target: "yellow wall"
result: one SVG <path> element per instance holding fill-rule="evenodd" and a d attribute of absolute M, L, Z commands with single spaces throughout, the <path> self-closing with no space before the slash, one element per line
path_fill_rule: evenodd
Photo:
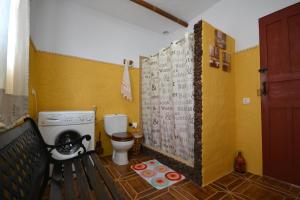
<path fill-rule="evenodd" d="M 217 69 L 209 66 L 209 45 L 215 43 L 214 34 L 215 29 L 210 25 L 203 21 L 203 40 L 202 49 L 203 47 L 202 67 L 203 103 L 202 101 L 203 111 L 202 118 L 203 122 L 202 133 L 202 142 L 203 146 L 202 155 L 202 166 L 203 184 L 205 185 L 226 174 L 232 171 L 233 161 L 235 153 L 235 108 L 236 110 L 235 101 L 235 68 L 234 59 L 232 59 L 232 66 L 230 72 L 224 72 L 221 68 Z M 235 47 L 235 41 L 231 37 L 227 37 L 227 52 L 231 53 L 231 56 L 234 57 Z"/>
<path fill-rule="evenodd" d="M 103 115 L 110 113 L 124 113 L 129 115 L 129 121 L 135 121 L 139 122 L 139 70 L 135 68 L 130 70 L 133 95 L 133 102 L 128 102 L 121 97 L 120 88 L 123 71 L 122 66 L 106 63 L 93 61 L 72 57 L 36 51 L 31 47 L 30 80 L 30 91 L 32 87 L 36 90 L 37 94 L 38 111 L 73 110 L 92 110 L 92 106 L 96 105 L 98 109 L 97 114 L 96 139 L 100 130 L 102 134 L 101 139 L 103 143 L 105 155 L 111 154 L 112 150 L 109 137 L 104 134 L 103 125 Z M 36 117 L 34 105 L 34 97 L 30 95 L 30 112 L 32 116 Z"/>
<path fill-rule="evenodd" d="M 257 95 L 257 91 L 260 87 L 260 77 L 258 71 L 260 65 L 259 46 L 236 53 L 235 57 L 236 67 L 236 80 L 235 78 L 236 91 L 236 149 L 242 151 L 247 162 L 247 168 L 250 172 L 261 175 L 262 173 L 262 146 L 261 111 L 261 98 Z M 243 97 L 249 97 L 251 101 L 249 105 L 243 105 L 242 101 Z"/>
<path fill-rule="evenodd" d="M 33 41 L 30 41 L 29 56 L 29 92 L 31 90 L 33 85 L 35 85 L 35 79 L 32 78 L 33 71 L 35 68 L 35 58 L 37 53 L 35 48 L 32 42 Z M 31 91 L 30 93 L 29 96 L 29 115 L 33 117 L 34 118 L 36 117 L 34 99 L 31 95 Z"/>
<path fill-rule="evenodd" d="M 205 185 L 226 174 L 233 170 L 233 160 L 236 152 L 240 150 L 244 153 L 249 171 L 256 174 L 262 174 L 262 153 L 260 99 L 256 94 L 259 87 L 259 47 L 253 48 L 235 54 L 233 38 L 228 37 L 227 44 L 227 50 L 232 54 L 232 63 L 231 72 L 224 72 L 221 68 L 217 69 L 209 66 L 209 45 L 214 43 L 214 28 L 203 21 L 203 71 L 202 75 L 203 87 L 203 105 L 202 166 L 203 184 Z M 134 99 L 132 103 L 125 101 L 120 94 L 120 84 L 123 68 L 117 65 L 87 60 L 71 57 L 36 51 L 32 44 L 30 50 L 30 92 L 32 87 L 37 91 L 38 111 L 51 110 L 91 110 L 93 105 L 98 106 L 97 118 L 96 137 L 101 130 L 105 156 L 112 152 L 109 138 L 104 133 L 102 116 L 106 113 L 127 113 L 130 121 L 139 121 L 139 69 L 130 69 L 132 81 Z M 29 113 L 36 118 L 34 97 L 30 95 L 29 102 Z M 248 106 L 242 104 L 242 97 L 250 97 L 251 102 Z"/>

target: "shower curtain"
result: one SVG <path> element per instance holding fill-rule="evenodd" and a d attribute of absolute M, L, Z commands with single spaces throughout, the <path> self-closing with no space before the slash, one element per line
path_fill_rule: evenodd
<path fill-rule="evenodd" d="M 186 34 L 185 38 L 177 42 L 172 43 L 170 47 L 162 50 L 157 54 L 146 59 L 142 64 L 142 114 L 143 130 L 145 138 L 145 144 L 177 157 L 193 165 L 194 159 L 194 72 L 194 36 Z"/>

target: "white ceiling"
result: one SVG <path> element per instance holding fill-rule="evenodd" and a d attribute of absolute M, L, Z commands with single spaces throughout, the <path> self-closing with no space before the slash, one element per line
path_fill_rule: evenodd
<path fill-rule="evenodd" d="M 161 33 L 165 31 L 173 32 L 181 27 L 181 26 L 151 11 L 132 2 L 128 0 L 72 0 L 80 4 L 97 10 L 113 17 L 118 18 L 127 22 L 147 29 L 156 32 Z M 188 22 L 189 21 L 203 12 L 209 8 L 220 0 L 145 0 L 148 2 L 170 13 L 175 16 L 184 20 Z"/>

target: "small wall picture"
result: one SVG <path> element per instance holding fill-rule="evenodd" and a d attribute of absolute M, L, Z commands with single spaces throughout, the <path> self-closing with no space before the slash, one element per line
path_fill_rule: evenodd
<path fill-rule="evenodd" d="M 209 49 L 210 55 L 210 66 L 212 67 L 219 68 L 220 66 L 220 52 L 219 48 L 213 45 L 210 45 L 210 51 Z"/>
<path fill-rule="evenodd" d="M 221 49 L 226 50 L 226 43 L 227 35 L 224 33 L 218 30 L 215 30 L 215 45 Z"/>
<path fill-rule="evenodd" d="M 222 52 L 222 67 L 223 71 L 229 72 L 231 68 L 231 56 L 230 54 L 226 52 Z"/>

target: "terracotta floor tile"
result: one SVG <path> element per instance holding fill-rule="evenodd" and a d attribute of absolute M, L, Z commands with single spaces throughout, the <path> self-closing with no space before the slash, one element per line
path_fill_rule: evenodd
<path fill-rule="evenodd" d="M 158 194 L 163 190 L 159 191 L 153 187 L 147 182 L 138 175 L 136 173 L 136 175 L 128 177 L 123 177 L 125 178 L 120 179 L 119 183 L 120 183 L 122 187 L 128 194 L 132 199 L 141 198 L 158 191 Z"/>
<path fill-rule="evenodd" d="M 166 189 L 163 190 L 158 190 L 153 193 L 152 193 L 140 198 L 137 199 L 142 200 L 162 200 L 166 199 L 166 200 L 170 199 L 179 200 L 189 200 L 185 198 L 175 191 Z"/>
<path fill-rule="evenodd" d="M 168 191 L 169 192 L 164 193 L 161 195 L 159 195 L 153 198 L 150 199 L 153 200 L 174 200 L 174 199 L 178 200 L 181 199 L 177 197 L 179 196 L 176 197 L 176 194 L 172 193 Z"/>
<path fill-rule="evenodd" d="M 227 194 L 226 192 L 218 192 L 220 191 L 217 192 L 213 195 L 208 198 L 208 200 L 219 200 L 225 197 Z"/>
<path fill-rule="evenodd" d="M 221 178 L 214 182 L 220 184 L 224 186 L 227 186 L 232 183 L 239 179 L 239 177 L 232 174 L 229 174 Z"/>
<path fill-rule="evenodd" d="M 218 191 L 211 187 L 212 186 L 200 187 L 200 186 L 196 184 L 191 181 L 190 181 L 185 184 L 175 189 L 174 190 L 181 194 L 189 199 L 206 199 L 211 196 L 215 194 Z"/>
<path fill-rule="evenodd" d="M 170 188 L 177 189 L 175 188 L 179 188 L 184 185 L 188 183 L 188 182 L 192 182 L 192 181 L 188 179 L 184 179 L 184 180 L 178 182 L 170 186 Z"/>
<path fill-rule="evenodd" d="M 117 188 L 118 186 L 119 191 L 121 191 L 122 197 L 121 199 L 124 200 L 131 200 L 132 199 L 129 193 L 127 193 L 129 192 L 125 190 L 120 183 L 121 182 L 116 182 Z"/>
<path fill-rule="evenodd" d="M 244 173 L 232 172 L 233 175 L 241 177 L 247 179 L 252 178 L 250 177 L 257 176 L 248 172 Z"/>
<path fill-rule="evenodd" d="M 261 182 L 261 183 L 270 185 L 277 188 L 277 187 L 285 190 L 289 190 L 290 186 L 291 185 L 281 182 L 280 182 L 276 180 L 269 177 L 265 177 L 255 176 L 255 181 L 257 182 Z"/>
<path fill-rule="evenodd" d="M 274 190 L 271 190 L 265 187 L 263 187 L 254 182 L 246 182 L 244 183 L 236 189 L 235 188 L 234 193 L 239 193 L 249 197 L 252 199 L 267 200 L 282 200 L 286 197 L 284 195 Z"/>
<path fill-rule="evenodd" d="M 223 200 L 244 200 L 244 199 L 234 195 L 230 194 L 227 194 L 223 196 L 222 199 Z"/>
<path fill-rule="evenodd" d="M 214 184 L 218 186 L 224 190 L 228 190 L 230 191 L 242 184 L 245 180 L 245 178 L 241 176 L 238 176 L 232 173 L 221 178 L 214 182 Z"/>
<path fill-rule="evenodd" d="M 292 185 L 289 190 L 290 192 L 294 194 L 298 194 L 299 198 L 300 196 L 300 187 L 294 186 Z"/>
<path fill-rule="evenodd" d="M 111 175 L 114 179 L 114 180 L 119 179 L 123 177 L 129 176 L 136 173 L 129 167 L 134 164 L 140 163 L 140 161 L 138 160 L 130 160 L 130 163 L 127 165 L 120 166 L 115 164 L 116 163 L 111 162 L 107 165 L 104 165 L 107 169 Z"/>
<path fill-rule="evenodd" d="M 300 187 L 297 187 L 284 182 L 281 182 L 269 177 L 264 177 L 256 176 L 251 180 L 253 180 L 258 183 L 261 184 L 274 188 L 276 190 L 278 190 L 288 194 L 297 195 L 299 195 L 300 193 Z"/>
<path fill-rule="evenodd" d="M 241 174 L 239 173 L 233 172 L 221 178 L 205 187 L 201 187 L 190 180 L 184 180 L 173 185 L 168 188 L 162 190 L 158 190 L 153 187 L 133 171 L 130 167 L 132 165 L 152 159 L 153 158 L 141 155 L 139 156 L 130 157 L 130 164 L 123 166 L 118 166 L 111 161 L 111 157 L 107 157 L 101 158 L 102 162 L 124 196 L 123 200 L 136 200 L 140 199 L 147 200 L 198 200 L 196 199 L 205 200 L 257 200 L 300 200 L 300 188 L 286 183 L 281 182 L 271 178 L 254 175 L 250 173 Z"/>
<path fill-rule="evenodd" d="M 101 162 L 102 162 L 105 167 L 111 164 L 112 163 L 111 158 L 110 156 L 105 156 L 107 157 L 100 157 Z"/>
<path fill-rule="evenodd" d="M 241 178 L 238 179 L 232 183 L 227 186 L 227 189 L 231 191 L 233 190 L 242 184 L 247 180 L 243 179 L 239 179 Z"/>

